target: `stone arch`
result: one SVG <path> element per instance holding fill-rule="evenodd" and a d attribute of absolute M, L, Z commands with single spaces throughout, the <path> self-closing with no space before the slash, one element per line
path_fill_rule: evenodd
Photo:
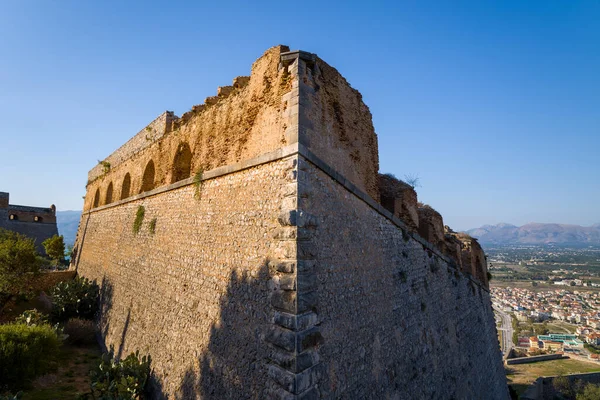
<path fill-rule="evenodd" d="M 189 144 L 186 142 L 182 142 L 184 143 L 179 144 L 178 148 L 173 160 L 172 170 L 172 174 L 171 183 L 174 183 L 190 177 L 191 175 L 191 169 L 192 153 Z"/>
<path fill-rule="evenodd" d="M 100 191 L 98 187 L 97 189 L 94 196 L 93 204 L 93 208 L 95 208 L 99 206 L 100 196 Z"/>
<path fill-rule="evenodd" d="M 131 180 L 130 174 L 126 173 L 122 183 L 120 199 L 124 199 L 130 196 Z"/>
<path fill-rule="evenodd" d="M 109 204 L 112 203 L 113 199 L 113 184 L 114 183 L 110 182 L 106 191 L 105 202 L 105 204 Z"/>
<path fill-rule="evenodd" d="M 155 185 L 155 169 L 153 160 L 150 160 L 147 164 L 144 171 L 140 192 L 141 193 L 154 189 Z"/>

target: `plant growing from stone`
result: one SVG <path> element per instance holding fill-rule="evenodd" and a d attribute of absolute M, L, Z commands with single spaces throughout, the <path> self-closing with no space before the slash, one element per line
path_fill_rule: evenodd
<path fill-rule="evenodd" d="M 110 170 L 111 169 L 111 165 L 109 162 L 105 161 L 100 161 L 99 159 L 98 164 L 102 165 L 103 170 L 103 174 L 107 174 Z"/>
<path fill-rule="evenodd" d="M 158 219 L 154 218 L 149 222 L 149 231 L 153 236 L 155 233 L 157 220 Z"/>
<path fill-rule="evenodd" d="M 137 210 L 136 215 L 133 226 L 133 232 L 134 234 L 138 234 L 142 226 L 143 221 L 144 219 L 145 211 L 145 207 L 140 205 Z"/>
<path fill-rule="evenodd" d="M 201 198 L 202 182 L 203 178 L 203 174 L 204 170 L 201 166 L 197 171 L 194 177 L 193 182 L 193 183 L 195 187 L 194 197 L 198 200 L 202 199 Z"/>

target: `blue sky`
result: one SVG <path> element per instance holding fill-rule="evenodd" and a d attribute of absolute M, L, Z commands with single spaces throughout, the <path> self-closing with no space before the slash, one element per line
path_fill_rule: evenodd
<path fill-rule="evenodd" d="M 0 132 L 0 191 L 10 191 L 12 204 L 42 205 L 56 204 L 59 210 L 81 209 L 88 170 L 166 109 L 180 115 L 239 75 L 248 75 L 251 63 L 269 47 L 280 44 L 313 52 L 338 69 L 363 96 L 371 110 L 379 139 L 381 172 L 420 175 L 419 198 L 442 212 L 446 223 L 459 230 L 491 223 L 559 222 L 589 225 L 600 221 L 600 1 L 568 1 L 318 2 L 121 2 L 42 1 L 4 1 L 0 17 L 0 107 L 3 117 Z"/>

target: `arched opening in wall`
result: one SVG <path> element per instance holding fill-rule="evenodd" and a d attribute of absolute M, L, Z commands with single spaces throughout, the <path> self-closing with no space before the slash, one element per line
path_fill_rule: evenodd
<path fill-rule="evenodd" d="M 43 218 L 40 216 L 34 216 L 34 222 L 43 222 Z"/>
<path fill-rule="evenodd" d="M 10 214 L 9 219 L 12 220 L 18 220 L 18 215 L 14 214 Z"/>
<path fill-rule="evenodd" d="M 111 182 L 108 187 L 106 193 L 105 200 L 105 204 L 109 204 L 112 203 L 113 191 L 113 186 L 112 182 Z"/>
<path fill-rule="evenodd" d="M 98 188 L 95 193 L 93 203 L 93 208 L 95 208 L 99 206 L 100 192 L 99 188 Z"/>
<path fill-rule="evenodd" d="M 176 153 L 174 159 L 172 167 L 172 176 L 171 183 L 174 183 L 190 177 L 191 173 L 191 169 L 192 153 L 189 145 L 185 141 L 179 145 Z"/>
<path fill-rule="evenodd" d="M 120 198 L 121 200 L 126 198 L 129 197 L 130 193 L 131 181 L 130 174 L 126 173 L 125 177 L 124 177 L 121 189 L 121 193 Z"/>
<path fill-rule="evenodd" d="M 154 189 L 155 185 L 155 169 L 154 164 L 151 159 L 146 166 L 143 176 L 142 181 L 140 192 L 141 193 Z"/>

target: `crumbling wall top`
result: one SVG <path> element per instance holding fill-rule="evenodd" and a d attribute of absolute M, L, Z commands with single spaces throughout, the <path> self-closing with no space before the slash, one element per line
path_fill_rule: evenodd
<path fill-rule="evenodd" d="M 90 170 L 88 174 L 88 183 L 91 182 L 104 174 L 111 168 L 115 167 L 139 152 L 148 147 L 164 135 L 171 131 L 173 122 L 179 118 L 171 111 L 165 111 L 149 124 L 111 154 L 104 160 Z"/>

